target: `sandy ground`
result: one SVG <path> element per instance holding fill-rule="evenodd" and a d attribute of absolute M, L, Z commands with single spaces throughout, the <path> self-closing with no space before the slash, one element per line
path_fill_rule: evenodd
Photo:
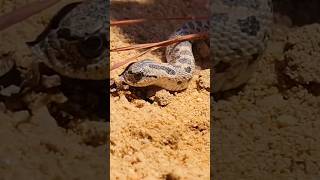
<path fill-rule="evenodd" d="M 290 18 L 283 16 L 276 16 L 277 24 L 273 26 L 273 31 L 269 45 L 256 71 L 251 79 L 243 89 L 238 90 L 237 94 L 233 92 L 225 93 L 225 97 L 214 102 L 212 111 L 213 119 L 212 126 L 214 137 L 211 143 L 213 150 L 213 173 L 217 179 L 300 179 L 318 179 L 320 166 L 319 161 L 319 138 L 320 100 L 319 96 L 320 78 L 319 66 L 320 38 L 320 24 L 305 24 L 299 27 L 292 27 Z"/>
<path fill-rule="evenodd" d="M 0 179 L 4 180 L 35 179 L 106 179 L 107 160 L 106 149 L 107 123 L 95 119 L 90 117 L 79 117 L 71 115 L 64 106 L 72 107 L 77 112 L 84 112 L 75 108 L 74 104 L 63 103 L 66 99 L 68 103 L 73 98 L 65 96 L 67 93 L 62 92 L 62 86 L 57 87 L 53 92 L 43 89 L 39 91 L 30 91 L 24 95 L 14 94 L 10 96 L 5 96 L 5 88 L 12 84 L 18 87 L 33 63 L 36 59 L 24 42 L 34 40 L 43 29 L 52 17 L 61 7 L 72 2 L 66 0 L 59 3 L 53 7 L 20 23 L 15 25 L 4 31 L 0 32 L 0 59 L 11 58 L 16 62 L 16 68 L 0 79 L 1 83 L 0 124 L 0 139 L 1 143 L 0 154 Z M 0 14 L 9 12 L 32 1 L 0 0 Z M 15 92 L 13 87 L 9 92 Z M 75 97 L 80 95 L 75 92 Z"/>
<path fill-rule="evenodd" d="M 210 175 L 210 105 L 209 90 L 196 84 L 201 82 L 209 87 L 209 70 L 202 66 L 202 70 L 198 70 L 196 77 L 192 81 L 190 87 L 186 91 L 170 94 L 169 92 L 152 87 L 148 88 L 130 88 L 129 91 L 120 91 L 118 94 L 110 96 L 111 102 L 111 132 L 110 136 L 111 150 L 111 179 L 209 179 Z M 124 1 L 116 1 L 111 1 L 111 8 L 110 12 L 111 20 L 116 20 L 132 18 L 151 17 L 179 17 L 195 15 L 205 16 L 205 8 L 195 10 L 195 7 L 199 5 L 194 1 L 166 0 L 158 0 L 152 1 L 148 0 Z M 120 47 L 140 43 L 156 42 L 167 39 L 170 34 L 184 22 L 177 21 L 159 21 L 122 27 L 111 27 L 110 35 L 111 37 L 111 48 Z M 111 53 L 111 64 L 115 63 L 138 54 L 138 52 L 131 52 Z M 162 50 L 148 54 L 138 59 L 141 60 L 147 58 L 160 62 L 165 60 L 162 48 Z M 124 66 L 111 72 L 111 77 L 115 78 L 124 70 Z M 145 96 L 144 94 L 151 94 L 150 97 Z"/>
<path fill-rule="evenodd" d="M 290 25 L 288 18 L 281 18 L 281 25 L 275 25 L 269 46 L 252 78 L 245 87 L 237 91 L 228 92 L 219 100 L 210 99 L 214 107 L 210 113 L 209 72 L 205 60 L 199 58 L 198 70 L 188 89 L 178 93 L 172 93 L 154 88 L 131 88 L 127 90 L 119 90 L 110 94 L 111 110 L 110 154 L 111 164 L 111 179 L 210 179 L 210 146 L 214 148 L 211 156 L 213 160 L 213 174 L 218 179 L 318 179 L 319 175 L 319 121 L 320 107 L 319 90 L 320 24 L 306 25 L 297 28 L 287 27 L 282 24 Z M 54 93 L 46 91 L 42 92 L 30 93 L 31 100 L 21 96 L 1 97 L 0 110 L 0 139 L 2 143 L 0 150 L 0 179 L 25 179 L 30 176 L 34 179 L 106 179 L 106 137 L 109 133 L 105 127 L 109 124 L 98 120 L 104 117 L 97 112 L 84 112 L 84 117 L 68 116 L 67 121 L 56 109 L 73 106 L 52 106 L 56 101 L 73 100 L 60 89 Z M 33 40 L 43 29 L 55 12 L 72 1 L 65 0 L 50 9 L 35 16 L 0 33 L 0 58 L 13 58 L 17 64 L 19 72 L 24 72 L 24 67 L 29 68 L 35 58 L 25 45 L 26 41 Z M 116 19 L 150 17 L 203 15 L 204 10 L 194 1 L 164 0 L 149 0 L 121 1 L 111 2 L 111 19 Z M 157 21 L 131 26 L 110 28 L 111 48 L 140 43 L 153 42 L 166 39 L 182 22 Z M 1 0 L 0 5 L 0 14 L 8 12 L 23 4 L 31 1 L 17 1 Z M 111 53 L 111 64 L 135 55 L 139 52 L 131 52 Z M 14 71 L 0 81 L 4 88 L 20 79 Z M 151 58 L 157 61 L 165 61 L 162 49 L 139 58 Z M 210 114 L 213 115 L 211 130 L 215 136 L 210 144 Z M 122 72 L 122 67 L 110 73 L 113 79 Z M 94 116 L 86 117 L 87 113 Z"/>
<path fill-rule="evenodd" d="M 317 144 L 319 123 L 319 63 L 318 59 L 320 50 L 319 41 L 319 24 L 308 25 L 313 18 L 294 16 L 296 23 L 303 26 L 293 28 L 290 17 L 277 15 L 269 45 L 259 64 L 256 71 L 246 86 L 239 89 L 223 93 L 218 99 L 211 98 L 213 112 L 209 113 L 209 93 L 197 83 L 208 77 L 209 73 L 205 67 L 201 67 L 188 90 L 172 95 L 167 95 L 163 92 L 154 95 L 152 88 L 142 90 L 135 88 L 111 96 L 111 174 L 114 178 L 123 179 L 209 179 L 209 127 L 208 115 L 212 115 L 211 131 L 213 131 L 213 137 L 211 142 L 213 163 L 212 175 L 217 179 L 317 179 L 319 175 L 319 148 Z M 173 31 L 171 24 L 175 27 L 178 23 L 164 23 L 158 22 L 130 27 L 111 27 L 111 48 L 138 43 L 152 42 L 157 40 L 161 40 Z M 115 1 L 111 8 L 111 18 L 117 19 L 126 18 L 161 16 L 164 12 L 168 16 L 177 16 L 177 6 L 183 13 L 185 7 L 177 1 L 170 1 L 170 6 L 163 7 L 162 1 L 129 1 Z M 135 55 L 137 52 L 111 53 L 111 64 Z M 145 56 L 158 60 L 163 60 L 163 53 L 156 52 Z M 124 70 L 120 69 L 113 72 L 110 76 L 115 77 Z M 285 10 L 291 13 L 290 8 L 298 9 L 297 3 Z M 295 14 L 300 14 L 307 11 L 300 11 Z M 308 23 L 302 24 L 306 18 Z M 147 6 L 144 2 L 151 2 Z M 151 101 L 148 94 L 152 94 Z M 188 13 L 192 12 L 197 13 L 194 9 Z M 176 10 L 173 14 L 171 9 Z"/>

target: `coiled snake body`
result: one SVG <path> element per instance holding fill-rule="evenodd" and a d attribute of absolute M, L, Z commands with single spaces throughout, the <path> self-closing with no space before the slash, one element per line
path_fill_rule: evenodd
<path fill-rule="evenodd" d="M 205 21 L 196 21 L 188 22 L 176 31 L 170 38 L 181 35 L 200 32 L 205 32 L 209 33 L 210 39 L 210 59 L 213 63 L 214 72 L 213 79 L 213 92 L 222 91 L 234 88 L 246 82 L 249 78 L 253 70 L 258 59 L 264 51 L 268 37 L 272 20 L 272 15 L 271 0 L 216 0 L 211 3 L 211 15 L 209 20 Z M 195 67 L 195 62 L 192 50 L 192 43 L 187 41 L 167 47 L 166 52 L 167 63 L 159 63 L 149 60 L 143 60 L 129 65 L 122 75 L 122 79 L 128 84 L 132 86 L 141 87 L 152 85 L 160 86 L 171 91 L 176 91 L 186 89 L 193 75 Z"/>

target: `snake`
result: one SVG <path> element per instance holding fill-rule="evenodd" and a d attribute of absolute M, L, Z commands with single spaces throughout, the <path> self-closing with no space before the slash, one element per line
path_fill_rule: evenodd
<path fill-rule="evenodd" d="M 266 48 L 271 32 L 271 26 L 273 18 L 272 0 L 216 0 L 211 2 L 210 7 L 211 14 L 207 20 L 195 20 L 187 22 L 170 35 L 169 39 L 175 38 L 181 36 L 196 33 L 209 33 L 210 51 L 209 60 L 212 65 L 213 73 L 211 89 L 215 92 L 230 90 L 246 83 L 256 68 L 257 63 Z M 194 75 L 195 71 L 195 57 L 193 53 L 193 41 L 183 41 L 167 47 L 165 51 L 167 63 L 161 63 L 148 59 L 146 59 L 129 64 L 120 76 L 120 79 L 130 86 L 136 87 L 157 86 L 172 91 L 180 91 L 186 89 Z"/>
<path fill-rule="evenodd" d="M 107 71 L 109 62 L 108 60 L 109 54 L 109 24 L 108 9 L 109 3 L 105 0 L 88 0 L 86 1 L 76 2 L 66 5 L 55 14 L 47 26 L 34 41 L 27 42 L 27 45 L 31 48 L 33 53 L 37 56 L 39 61 L 43 63 L 53 70 L 64 76 L 71 78 L 85 80 L 103 80 L 108 79 L 108 75 Z"/>
<path fill-rule="evenodd" d="M 213 92 L 223 91 L 237 87 L 247 82 L 257 63 L 265 49 L 270 33 L 270 26 L 272 22 L 273 13 L 271 0 L 216 0 L 211 2 L 210 9 L 211 13 L 208 20 L 196 20 L 185 23 L 172 34 L 169 39 L 189 34 L 203 32 L 209 34 L 210 48 L 210 55 L 209 59 L 213 67 L 213 78 L 211 78 L 213 87 Z M 65 76 L 78 79 L 99 80 L 108 79 L 109 35 L 109 31 L 108 4 L 106 0 L 87 0 L 87 1 L 71 3 L 62 8 L 51 20 L 49 24 L 41 34 L 33 41 L 26 43 L 42 62 L 55 71 Z M 166 47 L 166 63 L 159 63 L 153 60 L 147 59 L 129 64 L 120 77 L 123 81 L 131 86 L 138 87 L 144 87 L 153 85 L 161 87 L 170 91 L 178 91 L 186 89 L 194 75 L 195 69 L 195 60 L 192 47 L 195 42 L 189 41 L 184 41 Z M 3 61 L 0 65 L 2 75 L 13 66 Z"/>

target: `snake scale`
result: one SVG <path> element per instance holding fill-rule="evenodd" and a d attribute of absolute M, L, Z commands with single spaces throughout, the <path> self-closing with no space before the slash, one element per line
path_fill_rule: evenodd
<path fill-rule="evenodd" d="M 214 74 L 213 83 L 213 92 L 222 91 L 234 88 L 246 82 L 250 76 L 251 72 L 254 71 L 256 62 L 264 51 L 269 34 L 272 21 L 272 0 L 214 0 L 211 4 L 211 14 L 209 20 L 188 22 L 174 32 L 169 38 L 173 38 L 179 36 L 193 33 L 204 32 L 209 33 L 210 41 L 210 59 L 213 63 Z M 27 43 L 36 55 L 47 65 L 54 70 L 63 75 L 73 78 L 99 80 L 108 78 L 107 68 L 109 61 L 107 58 L 109 55 L 109 30 L 108 3 L 104 0 L 90 0 L 83 2 L 70 4 L 61 9 L 51 21 L 47 28 L 39 35 L 35 41 Z M 188 41 L 184 41 L 167 47 L 166 52 L 167 63 L 160 63 L 150 60 L 144 60 L 130 64 L 125 70 L 120 77 L 126 83 L 132 86 L 141 87 L 152 85 L 156 85 L 171 91 L 177 91 L 186 89 L 195 71 L 195 60 L 192 49 L 192 42 Z M 8 69 L 9 65 L 6 67 L 0 63 L 2 69 Z"/>

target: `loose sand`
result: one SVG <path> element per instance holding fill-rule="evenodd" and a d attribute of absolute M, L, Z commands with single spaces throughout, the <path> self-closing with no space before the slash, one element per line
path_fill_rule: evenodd
<path fill-rule="evenodd" d="M 62 95 L 62 86 L 50 92 L 42 89 L 41 92 L 34 93 L 30 92 L 24 96 L 14 95 L 10 97 L 1 96 L 0 111 L 0 139 L 1 143 L 0 154 L 0 179 L 6 180 L 35 179 L 33 180 L 54 179 L 106 179 L 107 160 L 106 149 L 107 123 L 95 119 L 90 117 L 91 119 L 68 115 L 66 108 L 62 108 L 68 104 L 61 105 L 54 103 L 58 101 L 62 102 L 67 99 L 71 100 L 73 98 Z M 2 85 L 1 90 L 11 84 L 18 86 L 20 82 L 19 72 L 26 73 L 25 68 L 30 69 L 31 65 L 36 59 L 24 42 L 34 40 L 37 36 L 44 28 L 52 17 L 61 7 L 72 2 L 65 0 L 39 14 L 11 27 L 4 31 L 0 32 L 0 58 L 12 58 L 16 63 L 19 71 L 13 71 L 0 79 Z M 9 12 L 32 1 L 0 0 L 0 14 Z M 75 109 L 81 107 L 71 104 L 68 108 L 72 107 L 74 111 L 80 114 L 84 111 Z M 85 97 L 85 95 L 74 92 L 75 96 Z M 60 110 L 54 110 L 60 107 Z"/>
<path fill-rule="evenodd" d="M 319 128 L 320 99 L 319 94 L 319 59 L 320 25 L 316 24 L 289 30 L 283 27 L 275 27 L 275 33 L 265 55 L 253 77 L 239 95 L 231 96 L 225 100 L 221 100 L 215 103 L 213 110 L 214 118 L 213 122 L 214 136 L 212 144 L 214 144 L 214 151 L 212 155 L 215 161 L 214 172 L 218 178 L 229 179 L 312 179 L 319 176 L 319 146 L 317 140 L 320 136 L 317 132 Z"/>
<path fill-rule="evenodd" d="M 210 173 L 210 116 L 209 91 L 204 87 L 209 85 L 209 69 L 204 67 L 203 70 L 199 70 L 196 76 L 192 81 L 188 90 L 178 93 L 171 94 L 164 90 L 160 90 L 153 87 L 137 89 L 131 88 L 130 91 L 120 91 L 118 95 L 111 95 L 111 132 L 110 136 L 111 150 L 111 176 L 115 179 L 174 179 L 178 178 L 189 179 L 209 179 Z M 168 0 L 158 1 L 145 1 L 141 0 L 133 1 L 116 1 L 111 1 L 111 8 L 110 12 L 111 20 L 130 19 L 146 17 L 164 17 L 203 16 L 207 15 L 205 9 L 193 1 Z M 184 22 L 176 21 L 155 21 L 131 26 L 115 27 L 111 27 L 111 48 L 126 46 L 141 43 L 155 42 L 167 39 L 170 34 Z M 115 63 L 138 54 L 138 52 L 131 52 L 111 53 L 111 64 Z M 161 60 L 165 61 L 163 54 L 164 50 L 160 50 L 146 55 L 139 59 L 149 58 L 161 62 Z M 115 78 L 123 71 L 124 67 L 111 72 L 111 77 Z M 143 94 L 152 94 L 148 101 L 135 97 L 134 95 L 138 96 L 146 98 Z M 200 87 L 199 83 L 204 85 Z M 199 9 L 195 9 L 198 5 Z"/>
<path fill-rule="evenodd" d="M 257 179 L 262 180 L 279 179 L 318 179 L 320 174 L 319 155 L 319 138 L 320 100 L 319 96 L 320 88 L 319 74 L 320 30 L 320 24 L 312 24 L 310 20 L 320 20 L 320 16 L 307 16 L 312 14 L 312 7 L 319 7 L 319 2 L 313 1 L 309 3 L 299 1 L 279 2 L 284 4 L 279 8 L 291 16 L 284 16 L 277 13 L 269 45 L 256 71 L 248 84 L 235 95 L 234 92 L 226 93 L 224 98 L 214 103 L 212 111 L 213 119 L 212 126 L 214 137 L 212 142 L 213 148 L 213 173 L 217 179 Z M 300 27 L 292 27 L 297 23 Z M 304 16 L 297 16 L 297 14 L 304 14 Z"/>
<path fill-rule="evenodd" d="M 215 117 L 211 127 L 215 136 L 211 144 L 214 149 L 213 173 L 217 179 L 316 179 L 319 175 L 319 121 L 320 108 L 319 89 L 319 24 L 307 25 L 297 28 L 287 27 L 282 24 L 290 24 L 289 18 L 280 18 L 281 25 L 275 25 L 273 35 L 268 48 L 253 77 L 238 94 L 231 92 L 214 104 L 214 111 L 210 113 L 210 95 L 208 89 L 209 71 L 204 60 L 199 60 L 199 70 L 186 91 L 172 94 L 155 88 L 120 90 L 110 95 L 111 107 L 111 133 L 110 137 L 111 179 L 209 179 L 210 143 L 210 114 Z M 107 155 L 105 151 L 107 123 L 99 121 L 88 121 L 76 117 L 72 119 L 78 123 L 63 123 L 60 116 L 55 116 L 52 109 L 44 105 L 64 98 L 58 90 L 55 95 L 48 92 L 40 94 L 36 93 L 34 101 L 24 100 L 30 104 L 21 103 L 17 98 L 3 98 L 0 107 L 0 137 L 2 144 L 0 150 L 0 173 L 2 179 L 26 179 L 29 175 L 35 179 L 105 179 Z M 43 29 L 55 12 L 72 1 L 65 0 L 50 9 L 35 16 L 0 33 L 0 53 L 2 58 L 13 58 L 20 67 L 27 67 L 36 59 L 24 43 L 34 39 Z M 157 1 L 138 0 L 134 1 L 111 1 L 111 19 L 151 17 L 203 15 L 204 10 L 194 1 L 165 0 Z M 182 22 L 158 21 L 124 27 L 110 27 L 111 48 L 140 43 L 153 42 L 166 39 Z M 0 5 L 0 13 L 9 12 L 19 6 L 32 1 L 17 1 L 1 0 Z M 135 55 L 139 52 L 111 53 L 111 64 Z M 142 58 L 150 58 L 164 62 L 163 49 L 146 55 Z M 111 73 L 112 79 L 120 74 L 124 68 L 119 68 Z M 3 82 L 7 82 L 19 79 L 15 76 Z M 25 106 L 29 106 L 34 111 L 31 115 Z"/>
<path fill-rule="evenodd" d="M 246 86 L 241 89 L 224 93 L 219 100 L 210 99 L 214 103 L 211 114 L 213 118 L 211 129 L 215 135 L 211 141 L 213 164 L 213 175 L 218 179 L 313 179 L 319 175 L 319 157 L 316 132 L 318 128 L 319 110 L 319 65 L 318 58 L 320 49 L 319 44 L 319 24 L 308 25 L 313 18 L 294 16 L 296 23 L 303 26 L 293 28 L 290 17 L 277 15 L 269 46 L 251 79 Z M 122 91 L 111 97 L 111 171 L 112 177 L 123 179 L 209 179 L 209 124 L 208 117 L 209 99 L 208 92 L 198 82 L 208 77 L 209 73 L 206 68 L 201 66 L 198 74 L 193 80 L 189 89 L 171 96 L 162 92 L 155 95 L 161 101 L 147 97 L 151 88 L 142 90 L 138 88 L 132 88 L 127 92 Z M 163 23 L 158 22 L 121 28 L 117 27 L 111 27 L 111 48 L 139 43 L 152 42 L 163 39 L 174 30 L 171 25 L 177 27 L 179 23 L 169 22 Z M 177 1 L 170 1 L 170 6 L 163 7 L 162 1 L 148 1 L 151 5 L 144 5 L 146 1 L 135 1 L 130 3 L 123 1 L 115 1 L 111 8 L 111 18 L 117 19 L 126 18 L 162 16 L 164 11 L 166 16 L 179 16 L 177 9 L 184 11 L 184 6 Z M 136 52 L 111 53 L 111 64 L 137 54 Z M 155 52 L 144 57 L 159 60 L 164 60 L 163 53 Z M 283 6 L 278 9 L 291 13 L 290 8 L 298 9 L 298 0 L 293 6 Z M 124 70 L 120 69 L 113 72 L 110 76 L 115 77 Z M 197 13 L 195 8 L 187 14 Z M 301 10 L 310 6 L 305 5 Z M 167 105 L 161 106 L 162 101 Z M 175 10 L 173 15 L 171 9 Z"/>

